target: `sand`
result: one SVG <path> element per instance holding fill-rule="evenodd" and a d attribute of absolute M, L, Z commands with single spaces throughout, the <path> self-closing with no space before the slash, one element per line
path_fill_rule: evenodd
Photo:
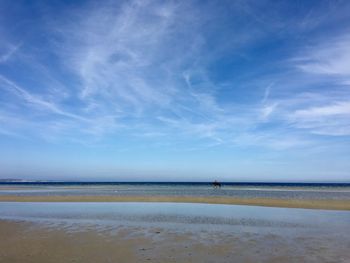
<path fill-rule="evenodd" d="M 195 203 L 223 204 L 242 205 L 275 207 L 298 208 L 316 209 L 335 210 L 350 210 L 350 200 L 316 200 L 294 199 L 282 199 L 260 198 L 242 198 L 220 197 L 199 197 L 185 196 L 181 197 L 175 196 L 103 196 L 56 196 L 52 195 L 48 196 L 34 196 L 0 195 L 0 202 L 68 202 L 172 202 Z"/>
<path fill-rule="evenodd" d="M 37 223 L 19 222 L 0 220 L 0 262 L 5 263 L 50 263 L 67 262 L 102 263 L 113 262 L 120 263 L 143 262 L 202 262 L 213 262 L 217 263 L 224 262 L 291 262 L 349 262 L 347 245 L 343 243 L 335 247 L 332 240 L 322 242 L 312 237 L 296 237 L 292 238 L 272 234 L 228 233 L 223 234 L 213 233 L 190 233 L 172 232 L 159 228 L 144 229 L 135 227 L 123 227 L 113 231 L 100 231 L 93 227 L 83 228 L 78 231 L 70 231 L 64 228 L 41 225 Z"/>

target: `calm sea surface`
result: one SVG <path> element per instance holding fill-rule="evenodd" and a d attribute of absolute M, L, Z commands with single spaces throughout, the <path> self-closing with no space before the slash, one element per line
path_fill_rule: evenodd
<path fill-rule="evenodd" d="M 219 196 L 248 198 L 252 198 L 311 199 L 346 200 L 350 200 L 350 184 L 319 184 L 277 183 L 224 183 L 220 189 L 214 189 L 210 183 L 132 183 L 78 182 L 55 182 L 17 183 L 0 183 L 0 195 L 16 195 L 20 196 L 33 195 L 41 195 L 70 196 L 79 195 L 138 196 L 197 196 L 201 197 L 210 196 Z"/>

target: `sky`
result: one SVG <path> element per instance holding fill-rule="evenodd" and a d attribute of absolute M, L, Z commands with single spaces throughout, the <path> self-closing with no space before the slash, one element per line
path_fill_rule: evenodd
<path fill-rule="evenodd" d="M 48 180 L 172 181 L 231 181 L 350 182 L 350 2 L 333 0 L 301 1 L 234 0 L 226 1 L 108 1 L 104 0 L 88 1 L 0 0 L 0 178 L 14 178 Z"/>

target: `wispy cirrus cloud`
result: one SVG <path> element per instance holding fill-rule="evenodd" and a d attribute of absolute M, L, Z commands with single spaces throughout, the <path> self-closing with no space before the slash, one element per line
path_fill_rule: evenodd
<path fill-rule="evenodd" d="M 88 102 L 93 101 L 98 105 L 97 97 L 101 98 L 120 110 L 127 108 L 131 111 L 139 112 L 149 105 L 166 105 L 174 94 L 172 68 L 172 61 L 165 61 L 164 53 L 168 47 L 168 42 L 173 36 L 171 25 L 174 25 L 175 19 L 173 14 L 176 7 L 170 4 L 154 5 L 150 2 L 141 3 L 136 1 L 117 6 L 110 4 L 92 10 L 88 9 L 70 23 L 61 25 L 59 33 L 64 44 L 58 54 L 67 62 L 67 66 L 80 78 L 81 86 L 80 99 Z M 91 18 L 86 20 L 86 15 Z"/>
<path fill-rule="evenodd" d="M 343 102 L 339 102 L 333 105 L 324 106 L 318 107 L 313 107 L 308 109 L 298 110 L 293 115 L 297 118 L 302 118 L 300 119 L 307 118 L 314 118 L 316 119 L 321 117 L 336 116 L 349 116 L 350 114 L 350 101 L 347 101 Z"/>
<path fill-rule="evenodd" d="M 333 104 L 324 106 L 313 107 L 302 109 L 297 110 L 290 115 L 290 120 L 296 127 L 309 130 L 313 133 L 323 135 L 341 136 L 345 136 L 350 135 L 350 101 L 339 101 Z"/>
<path fill-rule="evenodd" d="M 346 99 L 340 95 L 325 96 L 325 92 L 308 92 L 306 88 L 295 93 L 287 80 L 280 81 L 277 76 L 272 76 L 267 84 L 258 77 L 243 84 L 231 80 L 227 82 L 226 88 L 222 88 L 221 80 L 214 79 L 212 69 L 219 59 L 232 56 L 232 60 L 246 58 L 249 62 L 254 56 L 244 54 L 256 42 L 289 27 L 287 21 L 282 21 L 280 15 L 259 16 L 253 3 L 236 2 L 228 9 L 242 19 L 242 13 L 253 23 L 250 27 L 238 20 L 221 32 L 214 26 L 208 26 L 214 21 L 229 22 L 217 15 L 225 10 L 214 5 L 199 7 L 192 2 L 128 1 L 117 4 L 108 1 L 98 4 L 90 2 L 63 12 L 64 19 L 47 19 L 43 29 L 48 38 L 48 52 L 45 56 L 55 59 L 54 67 L 37 53 L 29 52 L 23 48 L 17 58 L 40 78 L 27 84 L 20 84 L 3 74 L 0 79 L 3 87 L 25 103 L 32 112 L 46 112 L 50 117 L 40 119 L 41 125 L 51 127 L 53 137 L 65 136 L 78 138 L 82 135 L 101 138 L 106 134 L 113 135 L 131 132 L 134 136 L 152 138 L 159 134 L 162 139 L 165 133 L 203 138 L 221 143 L 229 143 L 239 138 L 252 138 L 248 145 L 274 145 L 273 140 L 280 141 L 283 136 L 278 132 L 273 136 L 275 128 L 285 130 L 289 142 L 283 147 L 272 146 L 279 149 L 301 145 L 304 140 L 300 134 L 294 141 L 294 130 L 304 131 L 306 136 L 310 133 L 319 133 L 326 129 L 320 124 L 335 116 L 322 114 L 322 111 L 338 109 Z M 330 43 L 300 48 L 288 61 L 295 69 L 295 74 L 302 72 L 304 79 L 314 81 L 313 74 L 336 76 L 346 84 L 348 73 L 349 37 L 336 37 Z M 331 126 L 334 132 L 321 132 L 326 136 L 344 136 L 348 125 L 346 114 L 337 114 L 337 121 Z M 224 94 L 228 94 L 239 86 L 249 86 L 254 80 L 263 93 L 248 99 L 242 95 L 247 89 L 236 90 L 237 98 L 227 98 Z M 308 32 L 317 25 L 301 26 L 297 28 L 299 35 L 304 29 Z M 262 129 L 270 136 L 245 136 L 254 133 L 263 134 Z M 254 36 L 245 29 L 253 28 L 260 33 Z M 36 83 L 40 88 L 35 92 L 31 91 Z M 288 78 L 288 72 L 279 74 L 283 77 Z M 208 16 L 207 9 L 214 13 Z M 269 143 L 257 143 L 261 140 Z M 307 84 L 299 82 L 302 86 Z"/>
<path fill-rule="evenodd" d="M 136 0 L 124 1 L 94 0 L 71 2 L 62 1 L 18 4 L 7 0 L 0 2 L 0 35 L 2 40 L 0 47 L 0 141 L 12 148 L 14 153 L 37 150 L 51 156 L 51 160 L 44 156 L 43 160 L 53 163 L 55 158 L 74 163 L 78 155 L 81 167 L 96 161 L 95 167 L 142 167 L 172 167 L 173 172 L 184 166 L 203 172 L 213 164 L 212 170 L 219 173 L 226 169 L 226 174 L 271 173 L 265 166 L 268 162 L 274 175 L 290 170 L 300 176 L 324 172 L 314 164 L 328 160 L 331 152 L 338 171 L 343 176 L 348 169 L 350 126 L 349 120 L 350 86 L 350 39 L 348 30 L 350 5 L 344 2 L 321 1 L 316 5 L 310 2 L 296 3 L 292 1 L 276 2 L 268 0 L 260 1 L 182 1 Z M 0 153 L 6 154 L 6 149 L 0 146 Z M 279 171 L 274 165 L 281 165 Z"/>
<path fill-rule="evenodd" d="M 140 133 L 155 133 L 149 128 L 165 130 L 174 129 L 182 130 L 187 135 L 192 128 L 191 134 L 199 134 L 204 137 L 219 139 L 217 135 L 219 130 L 223 130 L 221 126 L 225 117 L 232 118 L 230 111 L 220 106 L 213 91 L 215 86 L 204 72 L 207 64 L 198 62 L 199 58 L 205 53 L 203 35 L 195 30 L 205 24 L 206 17 L 194 17 L 186 8 L 191 8 L 191 4 L 177 3 L 160 3 L 156 1 L 147 1 L 143 3 L 136 1 L 132 1 L 118 6 L 110 4 L 82 11 L 69 22 L 57 25 L 59 39 L 63 44 L 57 51 L 57 55 L 61 57 L 65 66 L 73 72 L 80 82 L 77 98 L 84 105 L 87 113 L 96 112 L 101 114 L 114 113 L 121 117 L 124 124 L 129 127 L 134 127 L 134 122 L 143 123 L 142 127 L 149 127 L 144 131 L 139 129 Z M 177 38 L 180 34 L 184 38 Z"/>
<path fill-rule="evenodd" d="M 0 52 L 0 64 L 3 63 L 7 62 L 17 51 L 20 48 L 21 44 L 16 44 L 18 45 L 9 44 L 11 45 L 7 45 L 4 49 L 5 49 L 3 53 L 1 54 Z"/>
<path fill-rule="evenodd" d="M 0 75 L 0 81 L 2 82 L 2 86 L 0 83 L 0 87 L 3 87 L 25 101 L 26 102 L 35 106 L 44 111 L 49 111 L 56 114 L 75 119 L 80 120 L 86 120 L 86 119 L 82 117 L 65 111 L 59 108 L 55 103 L 42 99 L 40 96 L 34 95 L 22 88 L 15 84 L 15 83 Z"/>
<path fill-rule="evenodd" d="M 286 117 L 291 124 L 296 128 L 305 130 L 315 134 L 333 136 L 348 136 L 350 133 L 350 110 L 349 112 L 350 92 L 349 87 L 347 83 L 350 79 L 350 39 L 349 34 L 345 33 L 340 36 L 330 38 L 322 43 L 304 49 L 301 53 L 302 55 L 295 60 L 295 66 L 307 77 L 311 79 L 320 79 L 317 84 L 327 83 L 325 87 L 319 88 L 318 92 L 313 91 L 305 94 L 304 98 L 301 97 L 293 102 L 291 99 L 286 101 L 291 102 L 291 107 Z"/>
<path fill-rule="evenodd" d="M 309 134 L 315 134 L 329 136 L 348 136 L 350 132 L 350 110 L 349 106 L 350 98 L 349 94 L 346 89 L 341 92 L 339 90 L 331 91 L 327 90 L 318 92 L 304 92 L 285 98 L 275 98 L 267 105 L 262 106 L 261 111 L 261 120 L 267 122 L 274 124 L 278 124 L 278 127 L 285 127 L 291 132 L 295 131 L 304 132 L 306 137 Z"/>
<path fill-rule="evenodd" d="M 305 54 L 301 57 L 297 59 L 298 61 L 297 65 L 301 70 L 309 73 L 320 74 L 343 76 L 349 79 L 350 73 L 350 35 L 345 35 L 340 37 L 335 38 L 322 44 L 318 44 L 305 50 Z"/>

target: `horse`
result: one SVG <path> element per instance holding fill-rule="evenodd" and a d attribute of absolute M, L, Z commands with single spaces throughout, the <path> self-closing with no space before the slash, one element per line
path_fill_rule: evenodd
<path fill-rule="evenodd" d="M 221 188 L 221 183 L 219 183 L 219 182 L 215 180 L 212 184 L 215 189 L 217 188 Z"/>

